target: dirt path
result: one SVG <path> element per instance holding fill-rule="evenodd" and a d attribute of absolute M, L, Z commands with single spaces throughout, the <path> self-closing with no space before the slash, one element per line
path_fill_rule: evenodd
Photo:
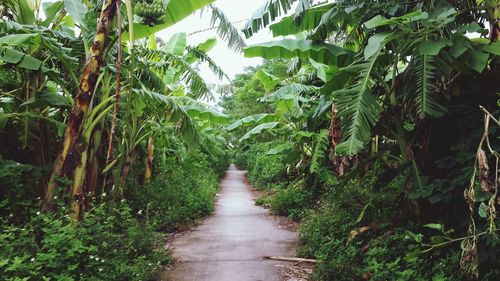
<path fill-rule="evenodd" d="M 173 240 L 174 256 L 180 263 L 171 271 L 163 272 L 160 280 L 177 281 L 279 281 L 286 279 L 280 275 L 280 266 L 287 263 L 262 259 L 266 256 L 294 256 L 297 240 L 297 233 L 279 227 L 277 223 L 268 218 L 268 211 L 255 205 L 253 196 L 246 183 L 245 172 L 231 166 L 221 184 L 220 197 L 217 204 L 215 214 L 207 219 L 192 232 Z"/>

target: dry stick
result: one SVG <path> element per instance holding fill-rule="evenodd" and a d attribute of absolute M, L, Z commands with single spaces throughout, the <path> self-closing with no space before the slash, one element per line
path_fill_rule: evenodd
<path fill-rule="evenodd" d="M 318 263 L 320 262 L 320 261 L 313 259 L 309 259 L 293 257 L 274 256 L 264 256 L 264 259 L 277 260 L 283 261 L 298 262 Z"/>
<path fill-rule="evenodd" d="M 483 107 L 484 106 L 479 105 L 479 108 L 487 115 L 499 126 L 500 126 L 500 121 L 493 116 L 490 112 Z"/>
<path fill-rule="evenodd" d="M 121 87 L 121 77 L 122 55 L 122 29 L 121 6 L 121 1 L 117 1 L 116 4 L 117 13 L 118 35 L 118 52 L 117 65 L 116 69 L 117 71 L 116 90 L 114 106 L 112 119 L 108 143 L 108 148 L 106 158 L 106 168 L 110 164 L 111 156 L 113 149 L 113 136 L 115 131 L 117 118 L 117 114 L 119 106 L 120 93 Z M 107 172 L 104 178 L 103 187 L 105 187 L 107 178 Z"/>

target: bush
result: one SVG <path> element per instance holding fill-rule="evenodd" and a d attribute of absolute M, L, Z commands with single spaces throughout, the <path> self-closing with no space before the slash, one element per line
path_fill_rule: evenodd
<path fill-rule="evenodd" d="M 105 194 L 96 201 L 97 206 L 90 206 L 86 212 L 83 221 L 76 224 L 70 220 L 67 207 L 67 198 L 56 199 L 57 212 L 46 214 L 40 213 L 40 198 L 35 198 L 37 191 L 37 182 L 42 173 L 41 169 L 28 165 L 23 165 L 9 161 L 0 161 L 0 179 L 3 183 L 0 195 L 0 280 L 154 280 L 162 264 L 169 262 L 170 256 L 163 251 L 161 235 L 154 230 L 161 229 L 174 230 L 182 224 L 188 223 L 213 211 L 213 203 L 218 186 L 218 179 L 227 168 L 229 158 L 222 155 L 210 155 L 199 150 L 193 150 L 183 154 L 183 158 L 172 157 L 167 160 L 168 167 L 158 167 L 154 180 L 149 185 L 143 186 L 134 181 L 142 172 L 142 168 L 132 169 L 130 179 L 125 188 L 125 200 L 115 203 Z"/>
<path fill-rule="evenodd" d="M 403 175 L 397 177 L 384 187 L 377 186 L 377 176 L 372 170 L 367 173 L 363 179 L 349 181 L 337 184 L 324 195 L 318 208 L 309 211 L 304 219 L 299 231 L 300 240 L 302 245 L 300 251 L 302 255 L 316 258 L 324 261 L 315 268 L 315 280 L 375 280 L 379 281 L 392 280 L 404 281 L 416 280 L 420 281 L 429 280 L 464 280 L 459 267 L 460 254 L 456 248 L 440 248 L 427 253 L 421 253 L 423 234 L 415 234 L 426 230 L 417 227 L 403 219 L 405 207 L 402 197 Z"/>
<path fill-rule="evenodd" d="M 274 194 L 268 199 L 268 203 L 271 208 L 273 212 L 279 215 L 286 216 L 298 222 L 305 214 L 306 210 L 310 207 L 312 199 L 313 199 L 312 192 L 302 187 L 296 188 L 298 187 L 290 186 L 288 188 L 284 189 L 278 191 Z"/>
<path fill-rule="evenodd" d="M 156 247 L 156 243 L 160 241 L 149 226 L 141 224 L 133 217 L 132 211 L 125 202 L 115 204 L 108 203 L 97 206 L 88 211 L 84 221 L 78 225 L 72 223 L 67 215 L 37 214 L 31 218 L 31 222 L 22 227 L 2 223 L 0 231 L 0 243 L 2 247 L 0 253 L 0 271 L 4 280 L 152 280 L 159 269 L 160 265 L 168 261 L 168 255 L 160 251 L 161 247 Z"/>
<path fill-rule="evenodd" d="M 247 151 L 241 153 L 235 157 L 238 166 L 246 168 L 248 171 L 248 179 L 258 190 L 267 190 L 273 188 L 284 188 L 291 180 L 287 174 L 287 167 L 284 155 L 267 155 L 267 152 L 272 148 L 274 144 L 270 143 L 253 144 Z"/>
<path fill-rule="evenodd" d="M 183 224 L 190 223 L 196 219 L 212 213 L 214 207 L 213 203 L 218 187 L 218 173 L 212 168 L 207 155 L 197 151 L 192 151 L 183 159 L 172 159 L 168 162 L 169 166 L 164 168 L 161 173 L 157 173 L 154 180 L 148 185 L 144 186 L 137 184 L 130 184 L 126 196 L 132 203 L 133 209 L 159 229 L 173 231 Z"/>

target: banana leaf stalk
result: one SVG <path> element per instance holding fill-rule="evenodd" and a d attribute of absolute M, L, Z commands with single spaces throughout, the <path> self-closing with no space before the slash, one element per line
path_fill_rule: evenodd
<path fill-rule="evenodd" d="M 154 154 L 154 140 L 152 135 L 150 135 L 148 139 L 147 149 L 147 153 L 145 161 L 145 163 L 144 184 L 145 184 L 149 183 L 152 175 L 153 166 Z"/>

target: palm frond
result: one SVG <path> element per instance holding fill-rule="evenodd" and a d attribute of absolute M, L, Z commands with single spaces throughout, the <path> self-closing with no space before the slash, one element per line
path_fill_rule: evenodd
<path fill-rule="evenodd" d="M 188 52 L 192 54 L 199 60 L 208 64 L 209 67 L 213 74 L 214 74 L 221 80 L 225 78 L 229 81 L 230 79 L 227 74 L 223 71 L 221 67 L 216 64 L 215 61 L 204 52 L 195 48 L 191 47 L 187 47 Z"/>
<path fill-rule="evenodd" d="M 287 70 L 287 74 L 288 74 L 291 76 L 298 73 L 298 72 L 302 66 L 302 63 L 300 58 L 293 58 Z"/>
<path fill-rule="evenodd" d="M 410 73 L 406 76 L 413 80 L 412 82 L 408 81 L 405 84 L 409 85 L 409 90 L 405 91 L 407 95 L 405 99 L 405 104 L 416 113 L 419 118 L 423 119 L 427 117 L 439 117 L 446 113 L 446 109 L 436 102 L 432 96 L 432 95 L 436 90 L 435 81 L 436 83 L 436 69 L 434 56 L 424 54 L 415 57 L 413 61 L 413 65 L 410 69 Z"/>
<path fill-rule="evenodd" d="M 138 95 L 144 98 L 146 98 L 163 103 L 166 107 L 166 111 L 170 113 L 170 117 L 169 121 L 175 123 L 178 130 L 182 135 L 184 140 L 187 143 L 191 145 L 197 144 L 199 139 L 199 135 L 198 130 L 193 120 L 190 116 L 172 97 L 149 90 L 139 79 L 139 83 L 142 85 L 141 89 L 134 89 L 134 94 Z"/>
<path fill-rule="evenodd" d="M 316 93 L 319 89 L 313 86 L 309 86 L 298 83 L 292 83 L 279 88 L 279 89 L 274 92 L 259 99 L 259 101 L 264 102 L 273 102 L 279 100 L 294 100 L 296 101 L 307 102 L 311 100 L 307 97 L 303 97 L 302 94 L 305 93 Z"/>
<path fill-rule="evenodd" d="M 311 6 L 311 5 L 313 1 L 311 0 L 299 0 L 299 2 L 296 8 L 294 19 L 296 24 L 300 24 L 304 17 L 304 16 Z"/>
<path fill-rule="evenodd" d="M 310 170 L 311 173 L 318 173 L 320 170 L 321 165 L 322 167 L 322 162 L 324 159 L 329 147 L 329 131 L 325 129 L 320 131 L 320 133 L 316 135 L 316 144 L 313 151 L 311 159 Z"/>
<path fill-rule="evenodd" d="M 368 61 L 345 68 L 344 71 L 353 71 L 359 73 L 354 80 L 354 84 L 347 88 L 340 90 L 334 92 L 337 107 L 339 108 L 339 116 L 342 121 L 342 125 L 344 133 L 344 138 L 343 142 L 336 146 L 336 152 L 340 154 L 352 155 L 361 151 L 368 140 L 370 136 L 371 129 L 377 121 L 381 111 L 381 107 L 378 103 L 376 97 L 371 92 L 371 88 L 375 83 L 371 76 L 372 71 L 378 56 L 382 49 L 380 48 Z"/>
<path fill-rule="evenodd" d="M 229 48 L 234 50 L 240 53 L 246 45 L 237 28 L 232 24 L 221 10 L 214 5 L 210 5 L 211 11 L 212 9 L 211 26 L 213 27 L 217 26 L 217 32 L 218 36 L 226 42 Z"/>
<path fill-rule="evenodd" d="M 246 37 L 249 38 L 255 33 L 269 25 L 273 21 L 278 17 L 285 14 L 292 8 L 292 4 L 298 0 L 267 0 L 265 4 L 256 11 L 253 14 L 242 30 Z"/>
<path fill-rule="evenodd" d="M 184 58 L 173 56 L 171 56 L 169 60 L 171 68 L 172 66 L 180 75 L 180 79 L 184 81 L 189 87 L 191 94 L 192 98 L 202 98 L 213 99 L 212 93 L 208 85 L 204 80 L 199 72 L 188 62 Z"/>

